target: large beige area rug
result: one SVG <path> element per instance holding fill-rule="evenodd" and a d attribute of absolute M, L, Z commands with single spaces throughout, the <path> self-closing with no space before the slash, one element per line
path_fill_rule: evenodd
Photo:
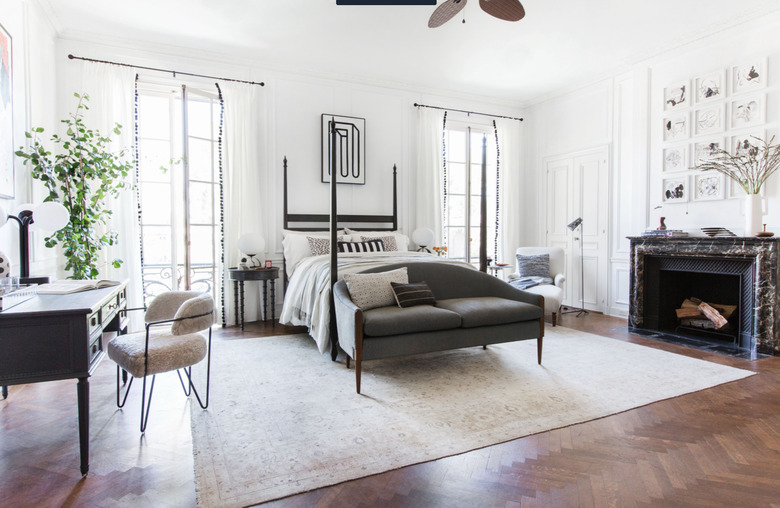
<path fill-rule="evenodd" d="M 319 355 L 312 339 L 305 335 L 220 341 L 215 344 L 212 371 L 211 406 L 207 412 L 192 404 L 192 423 L 197 495 L 199 506 L 222 507 L 249 505 L 409 465 L 456 454 L 535 433 L 603 417 L 653 402 L 750 376 L 750 372 L 561 327 L 547 328 L 544 344 L 543 366 L 536 364 L 536 340 L 387 360 L 364 362 L 362 395 L 355 394 L 354 371 Z"/>

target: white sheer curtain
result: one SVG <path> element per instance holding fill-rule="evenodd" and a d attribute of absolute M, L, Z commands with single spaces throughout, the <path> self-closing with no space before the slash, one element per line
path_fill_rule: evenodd
<path fill-rule="evenodd" d="M 516 249 L 521 246 L 522 229 L 524 222 L 520 197 L 522 184 L 521 154 L 522 144 L 522 125 L 518 120 L 496 119 L 496 126 L 498 142 L 500 153 L 500 175 L 501 179 L 499 201 L 499 251 L 502 262 L 514 264 Z"/>
<path fill-rule="evenodd" d="M 87 127 L 99 130 L 102 135 L 111 137 L 114 151 L 126 150 L 128 160 L 133 160 L 135 156 L 134 138 L 135 90 L 136 71 L 132 68 L 91 62 L 82 62 L 82 88 L 79 92 L 89 94 L 89 110 L 84 117 Z M 100 277 L 118 280 L 128 279 L 128 307 L 143 307 L 143 294 L 140 257 L 136 194 L 134 190 L 130 189 L 122 192 L 118 198 L 109 198 L 108 206 L 114 211 L 108 228 L 118 233 L 118 241 L 115 245 L 106 247 L 104 251 L 106 263 L 101 270 Z M 143 327 L 143 316 L 137 312 L 130 314 L 132 330 Z M 118 269 L 112 267 L 110 261 L 117 258 L 124 261 Z M 113 131 L 116 122 L 121 125 L 121 133 L 118 137 Z M 127 182 L 131 184 L 134 180 L 134 173 L 127 175 Z"/>
<path fill-rule="evenodd" d="M 416 219 L 415 228 L 431 228 L 435 234 L 434 245 L 441 245 L 442 237 L 442 192 L 441 175 L 443 159 L 443 143 L 444 111 L 430 108 L 418 107 L 417 138 L 417 168 L 415 173 L 416 201 Z"/>
<path fill-rule="evenodd" d="M 224 107 L 223 140 L 224 237 L 225 247 L 224 280 L 228 280 L 228 268 L 237 266 L 241 255 L 237 246 L 239 237 L 246 233 L 258 233 L 262 235 L 267 245 L 271 244 L 268 234 L 268 199 L 272 186 L 269 169 L 266 164 L 266 136 L 263 112 L 265 108 L 265 94 L 261 86 L 230 82 L 219 84 L 222 92 Z M 245 297 L 245 321 L 252 321 L 259 318 L 256 314 L 258 293 L 250 290 L 251 282 Z M 234 324 L 234 311 L 233 291 L 226 283 L 224 298 L 225 304 L 225 318 L 229 324 Z M 264 253 L 257 253 L 262 262 Z"/>

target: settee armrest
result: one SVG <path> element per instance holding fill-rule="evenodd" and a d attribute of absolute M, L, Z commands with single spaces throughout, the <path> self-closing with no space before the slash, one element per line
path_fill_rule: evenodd
<path fill-rule="evenodd" d="M 352 301 L 345 282 L 342 278 L 333 286 L 333 293 L 339 346 L 352 358 L 357 345 L 358 337 L 362 338 L 362 310 Z"/>
<path fill-rule="evenodd" d="M 554 280 L 554 285 L 562 288 L 564 283 L 566 279 L 565 275 L 561 273 L 555 275 Z"/>

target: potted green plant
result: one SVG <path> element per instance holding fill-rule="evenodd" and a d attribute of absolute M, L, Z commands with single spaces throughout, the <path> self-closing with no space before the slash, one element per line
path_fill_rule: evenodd
<path fill-rule="evenodd" d="M 125 179 L 133 167 L 133 162 L 126 158 L 127 150 L 112 151 L 110 138 L 84 124 L 84 114 L 88 107 L 89 95 L 74 93 L 78 101 L 75 112 L 61 122 L 65 125 L 65 134 L 61 136 L 55 134 L 50 138 L 56 149 L 54 155 L 39 138 L 45 129 L 39 127 L 25 134 L 30 141 L 29 148 L 21 147 L 16 153 L 30 169 L 32 177 L 43 182 L 49 192 L 44 201 L 57 201 L 63 204 L 71 216 L 67 226 L 45 238 L 46 247 L 62 246 L 66 260 L 65 270 L 70 272 L 69 279 L 93 279 L 99 275 L 100 260 L 99 255 L 102 248 L 117 243 L 117 233 L 108 229 L 109 219 L 114 212 L 107 207 L 105 200 L 109 197 L 117 197 L 122 190 L 132 186 Z M 112 131 L 117 135 L 121 134 L 121 125 L 117 123 Z M 115 267 L 120 267 L 122 259 L 115 259 L 110 262 Z"/>
<path fill-rule="evenodd" d="M 734 153 L 721 149 L 714 149 L 709 160 L 695 167 L 703 171 L 716 171 L 725 175 L 739 185 L 746 193 L 746 217 L 745 236 L 754 236 L 761 230 L 761 198 L 760 193 L 768 178 L 780 168 L 780 145 L 773 145 L 774 136 L 767 141 L 757 137 L 751 136 L 754 141 L 746 140 L 739 144 Z"/>

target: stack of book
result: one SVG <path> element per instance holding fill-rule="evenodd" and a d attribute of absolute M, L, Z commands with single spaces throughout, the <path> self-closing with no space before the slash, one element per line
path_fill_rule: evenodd
<path fill-rule="evenodd" d="M 680 230 L 658 230 L 654 229 L 652 230 L 647 230 L 642 233 L 642 237 L 687 237 L 688 233 L 684 231 Z"/>

